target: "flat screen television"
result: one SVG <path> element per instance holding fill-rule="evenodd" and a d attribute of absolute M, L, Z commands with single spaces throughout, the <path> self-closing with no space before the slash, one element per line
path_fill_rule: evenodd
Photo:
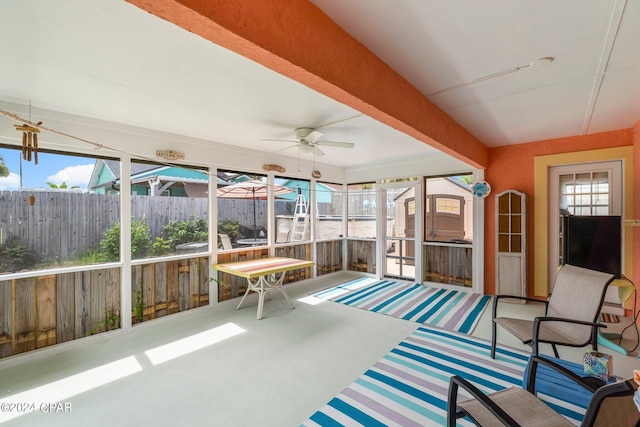
<path fill-rule="evenodd" d="M 622 223 L 621 216 L 563 216 L 563 263 L 569 264 L 612 274 L 617 278 L 621 278 L 622 268 L 621 264 Z"/>

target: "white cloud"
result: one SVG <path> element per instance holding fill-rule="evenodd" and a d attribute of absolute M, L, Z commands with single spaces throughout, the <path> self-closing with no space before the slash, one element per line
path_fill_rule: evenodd
<path fill-rule="evenodd" d="M 8 177 L 0 177 L 0 191 L 4 190 L 8 191 L 12 191 L 20 189 L 20 176 L 14 173 L 10 173 Z"/>
<path fill-rule="evenodd" d="M 89 164 L 85 165 L 70 166 L 61 170 L 55 174 L 48 177 L 46 181 L 59 185 L 65 182 L 68 188 L 77 186 L 83 189 L 86 189 L 92 172 L 94 168 L 94 164 Z"/>

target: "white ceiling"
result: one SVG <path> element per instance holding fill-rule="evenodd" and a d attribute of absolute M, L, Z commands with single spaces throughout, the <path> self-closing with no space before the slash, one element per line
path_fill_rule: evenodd
<path fill-rule="evenodd" d="M 317 162 L 343 167 L 354 167 L 432 154 L 434 149 L 331 99 L 119 0 L 88 2 L 84 0 L 0 0 L 0 101 L 29 103 L 41 108 L 269 152 L 288 147 L 287 143 L 262 141 L 268 138 L 294 139 L 295 127 L 315 127 L 324 132 L 326 140 L 355 142 L 354 150 L 328 147 Z M 488 147 L 632 127 L 640 118 L 640 0 L 617 1 L 585 0 L 538 0 L 534 2 L 414 0 L 313 0 L 325 13 L 409 81 Z M 464 86 L 473 80 L 522 66 L 521 70 Z M 528 65 L 542 56 L 555 58 L 551 64 Z M 0 132 L 13 124 L 0 116 Z M 297 157 L 297 150 L 293 148 L 278 153 Z"/>

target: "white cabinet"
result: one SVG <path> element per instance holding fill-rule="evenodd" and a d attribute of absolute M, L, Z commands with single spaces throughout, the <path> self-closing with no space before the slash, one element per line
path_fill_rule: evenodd
<path fill-rule="evenodd" d="M 526 279 L 527 275 L 526 270 L 527 257 L 526 248 L 526 194 L 513 190 L 506 190 L 496 195 L 496 294 L 503 294 L 519 296 L 527 296 Z"/>

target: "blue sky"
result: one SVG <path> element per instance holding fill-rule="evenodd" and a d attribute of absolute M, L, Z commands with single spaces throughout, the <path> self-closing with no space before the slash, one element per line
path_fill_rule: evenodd
<path fill-rule="evenodd" d="M 22 163 L 22 188 L 50 188 L 47 182 L 51 182 L 59 185 L 65 182 L 68 187 L 78 187 L 86 189 L 96 159 L 54 154 L 38 153 L 38 166 L 33 161 L 29 162 L 25 160 L 20 161 L 22 151 L 0 148 L 0 155 L 4 160 L 10 172 L 9 177 L 0 177 L 0 190 L 18 190 L 20 186 L 20 163 Z"/>

